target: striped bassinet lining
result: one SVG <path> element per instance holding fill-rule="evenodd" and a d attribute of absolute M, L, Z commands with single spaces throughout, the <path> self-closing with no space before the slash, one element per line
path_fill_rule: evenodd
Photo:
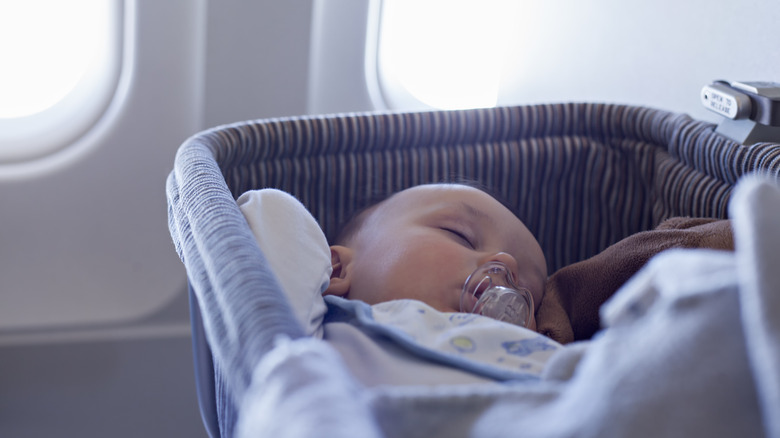
<path fill-rule="evenodd" d="M 392 192 L 417 184 L 465 178 L 479 181 L 501 193 L 538 238 L 547 256 L 550 271 L 590 256 L 627 235 L 651 228 L 669 216 L 726 217 L 731 186 L 741 175 L 758 168 L 776 174 L 780 171 L 780 145 L 759 144 L 745 148 L 713 132 L 713 125 L 692 120 L 687 116 L 646 108 L 603 104 L 555 104 L 473 110 L 378 114 L 355 114 L 263 120 L 220 127 L 193 137 L 185 147 L 205 146 L 211 151 L 234 197 L 249 189 L 276 187 L 294 194 L 313 212 L 331 239 L 344 219 L 378 194 Z"/>

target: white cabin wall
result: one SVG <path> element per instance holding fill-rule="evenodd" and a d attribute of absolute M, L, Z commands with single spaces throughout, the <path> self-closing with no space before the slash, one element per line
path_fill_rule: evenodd
<path fill-rule="evenodd" d="M 209 25 L 207 43 L 206 71 L 207 85 L 205 92 L 206 102 L 204 113 L 204 125 L 208 127 L 244 120 L 305 114 L 308 88 L 309 51 L 312 7 L 312 0 L 277 1 L 269 0 L 213 0 L 209 2 L 208 15 Z"/>
<path fill-rule="evenodd" d="M 592 0 L 581 2 L 552 0 L 544 2 L 524 1 L 523 15 L 517 17 L 517 27 L 513 29 L 514 42 L 504 65 L 499 104 L 506 105 L 548 102 L 588 101 L 644 105 L 688 114 L 697 119 L 717 121 L 719 117 L 701 106 L 699 94 L 702 87 L 717 79 L 745 81 L 756 80 L 780 81 L 780 2 L 773 0 L 662 0 L 650 2 L 629 2 L 618 0 Z"/>
<path fill-rule="evenodd" d="M 1 220 L 0 313 L 14 316 L 0 327 L 0 437 L 76 436 L 81 437 L 206 437 L 197 406 L 193 372 L 185 273 L 168 234 L 165 201 L 165 178 L 172 168 L 175 151 L 187 137 L 210 126 L 243 119 L 305 114 L 312 1 L 240 0 L 126 0 L 137 13 L 137 60 L 126 83 L 126 93 L 116 119 L 81 155 L 51 171 L 44 169 L 38 175 L 0 178 Z M 99 268 L 105 263 L 115 273 Z M 68 295 L 76 298 L 56 304 Z M 35 217 L 48 219 L 39 225 Z"/>

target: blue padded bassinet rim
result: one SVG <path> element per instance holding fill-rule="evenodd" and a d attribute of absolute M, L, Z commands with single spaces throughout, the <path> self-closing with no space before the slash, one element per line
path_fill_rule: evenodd
<path fill-rule="evenodd" d="M 693 121 L 688 115 L 669 112 L 648 107 L 612 104 L 586 103 L 558 103 L 444 111 L 383 111 L 283 117 L 243 121 L 222 125 L 197 133 L 184 142 L 182 149 L 191 143 L 202 144 L 212 148 L 215 160 L 219 163 L 237 165 L 251 162 L 316 155 L 369 152 L 426 147 L 433 148 L 450 145 L 515 141 L 523 139 L 574 136 L 584 136 L 596 139 L 628 139 L 654 143 L 666 147 L 678 133 L 680 122 L 700 124 L 704 130 L 714 131 L 714 124 Z M 262 145 L 252 152 L 234 148 L 243 144 Z"/>
<path fill-rule="evenodd" d="M 169 207 L 169 226 L 176 249 L 185 265 L 189 282 L 196 294 L 209 345 L 230 378 L 230 386 L 235 388 L 234 396 L 239 397 L 250 381 L 253 367 L 262 355 L 273 347 L 276 336 L 282 335 L 294 338 L 302 336 L 302 329 L 294 317 L 273 273 L 257 268 L 266 264 L 265 257 L 254 242 L 252 234 L 219 173 L 213 160 L 208 152 L 191 150 L 186 160 L 189 165 L 179 167 L 168 177 L 167 184 Z M 268 315 L 260 320 L 256 315 Z M 258 293 L 244 293 L 248 290 Z"/>

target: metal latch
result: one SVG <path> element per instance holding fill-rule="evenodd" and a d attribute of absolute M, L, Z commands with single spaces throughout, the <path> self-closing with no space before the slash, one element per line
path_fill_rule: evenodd
<path fill-rule="evenodd" d="M 701 91 L 701 102 L 708 109 L 724 117 L 715 131 L 743 144 L 748 145 L 760 142 L 773 142 L 780 143 L 780 83 L 755 81 L 751 82 L 730 82 L 719 80 L 703 87 Z"/>

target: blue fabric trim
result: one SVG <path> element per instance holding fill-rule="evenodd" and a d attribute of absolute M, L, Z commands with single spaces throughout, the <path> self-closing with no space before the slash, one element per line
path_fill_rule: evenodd
<path fill-rule="evenodd" d="M 362 301 L 347 300 L 336 296 L 329 295 L 324 297 L 328 310 L 324 319 L 324 323 L 341 322 L 355 326 L 368 335 L 384 337 L 394 342 L 403 349 L 420 358 L 454 368 L 499 381 L 536 381 L 540 380 L 539 376 L 519 371 L 512 371 L 492 366 L 449 353 L 442 352 L 425 347 L 413 341 L 406 333 L 387 325 L 381 324 L 374 320 L 370 306 Z"/>

